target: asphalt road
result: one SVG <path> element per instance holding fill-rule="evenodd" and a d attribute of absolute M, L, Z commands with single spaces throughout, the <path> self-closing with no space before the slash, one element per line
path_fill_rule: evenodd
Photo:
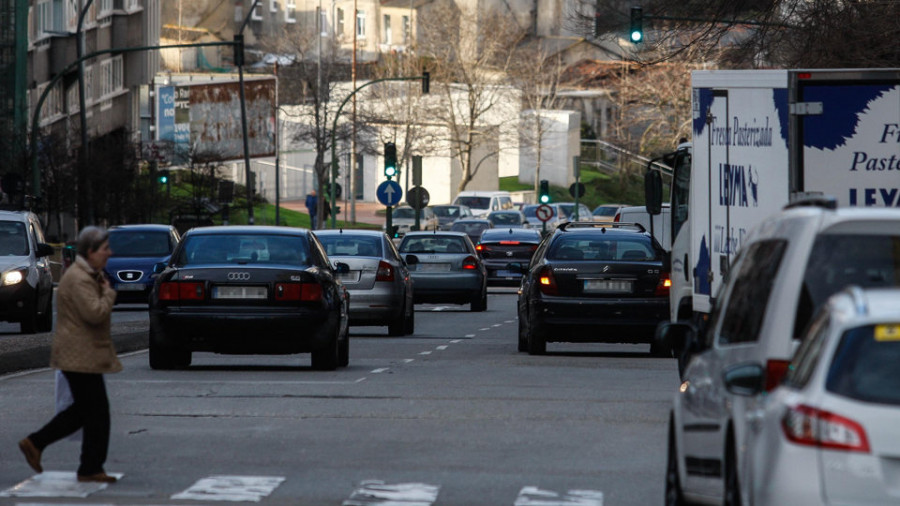
<path fill-rule="evenodd" d="M 678 382 L 674 361 L 649 357 L 647 346 L 549 343 L 546 357 L 516 352 L 515 290 L 492 290 L 487 313 L 470 313 L 467 306 L 417 305 L 415 335 L 401 338 L 389 338 L 384 327 L 353 327 L 350 367 L 329 372 L 311 370 L 308 356 L 229 356 L 195 353 L 194 365 L 187 371 L 151 371 L 144 351 L 123 355 L 124 372 L 107 376 L 113 424 L 107 472 L 124 474 L 123 480 L 102 490 L 89 491 L 84 499 L 52 497 L 2 497 L 35 485 L 35 477 L 15 448 L 15 442 L 47 420 L 53 413 L 53 372 L 42 370 L 0 376 L 0 504 L 210 504 L 223 497 L 274 505 L 431 505 L 486 506 L 501 505 L 584 506 L 657 504 L 662 502 L 668 409 Z M 78 443 L 64 440 L 45 451 L 45 469 L 71 473 L 77 464 Z"/>

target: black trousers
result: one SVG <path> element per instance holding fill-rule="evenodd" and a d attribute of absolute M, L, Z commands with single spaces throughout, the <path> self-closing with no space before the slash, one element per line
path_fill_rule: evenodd
<path fill-rule="evenodd" d="M 110 423 L 109 405 L 103 374 L 81 373 L 62 371 L 68 382 L 74 401 L 68 408 L 56 414 L 54 418 L 38 431 L 27 436 L 40 451 L 53 443 L 70 435 L 79 429 L 83 429 L 82 445 L 78 475 L 89 475 L 104 472 L 103 465 L 106 461 L 109 443 Z"/>

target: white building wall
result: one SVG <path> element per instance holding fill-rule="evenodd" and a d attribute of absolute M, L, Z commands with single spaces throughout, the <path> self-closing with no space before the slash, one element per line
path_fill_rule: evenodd
<path fill-rule="evenodd" d="M 540 179 L 545 179 L 555 186 L 567 186 L 574 181 L 573 170 L 573 157 L 580 155 L 580 113 L 573 111 L 542 110 L 540 113 L 547 129 L 541 140 L 541 156 Z M 534 145 L 523 143 L 519 160 L 519 182 L 533 185 L 537 166 L 537 151 Z M 522 121 L 525 129 L 530 120 L 524 118 L 528 115 L 534 115 L 535 111 L 524 111 Z"/>

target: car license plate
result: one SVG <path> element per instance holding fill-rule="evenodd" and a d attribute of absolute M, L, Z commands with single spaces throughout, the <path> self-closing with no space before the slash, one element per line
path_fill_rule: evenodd
<path fill-rule="evenodd" d="M 267 288 L 264 286 L 220 286 L 214 287 L 212 299 L 267 299 Z"/>
<path fill-rule="evenodd" d="M 421 263 L 417 265 L 417 271 L 424 272 L 450 272 L 450 263 Z"/>
<path fill-rule="evenodd" d="M 360 271 L 353 271 L 345 273 L 338 273 L 337 278 L 343 282 L 348 283 L 357 283 L 360 278 Z"/>
<path fill-rule="evenodd" d="M 632 282 L 627 280 L 584 280 L 584 292 L 589 293 L 630 293 L 632 290 Z"/>
<path fill-rule="evenodd" d="M 115 289 L 118 291 L 139 291 L 144 290 L 145 286 L 139 283 L 117 283 Z"/>
<path fill-rule="evenodd" d="M 521 276 L 517 273 L 512 272 L 514 271 L 504 270 L 499 270 L 495 273 L 496 277 L 504 277 L 508 278 L 517 277 Z"/>

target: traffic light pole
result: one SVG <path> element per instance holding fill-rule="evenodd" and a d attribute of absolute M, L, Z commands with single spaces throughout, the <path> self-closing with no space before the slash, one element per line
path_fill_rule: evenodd
<path fill-rule="evenodd" d="M 370 81 L 354 89 L 342 102 L 335 113 L 332 127 L 331 140 L 332 160 L 330 178 L 330 205 L 332 206 L 331 213 L 331 228 L 336 228 L 336 204 L 335 197 L 337 169 L 338 165 L 337 160 L 336 133 L 338 119 L 341 111 L 348 101 L 358 92 L 364 88 L 380 82 L 391 81 L 423 80 L 423 92 L 427 94 L 430 83 L 430 76 L 426 71 L 422 76 L 406 77 L 382 78 Z M 388 207 L 388 220 L 391 219 L 390 207 Z M 390 220 L 386 223 L 390 224 Z"/>

